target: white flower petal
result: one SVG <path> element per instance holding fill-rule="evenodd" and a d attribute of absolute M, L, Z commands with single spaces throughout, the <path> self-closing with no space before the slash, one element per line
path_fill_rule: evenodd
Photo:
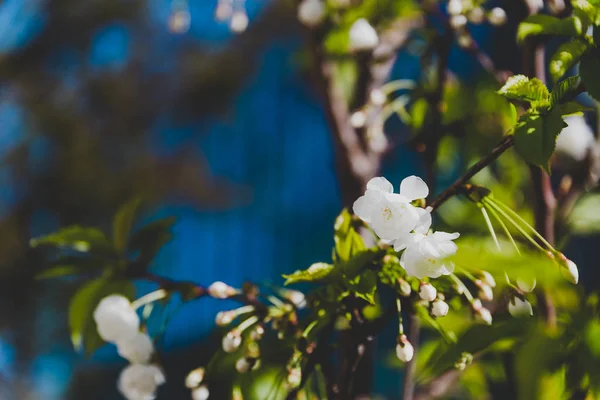
<path fill-rule="evenodd" d="M 438 231 L 433 233 L 433 237 L 434 237 L 436 241 L 447 241 L 454 240 L 460 237 L 460 234 L 455 232 L 456 233 L 449 233 L 441 231 Z"/>
<path fill-rule="evenodd" d="M 367 184 L 367 190 L 376 190 L 381 191 L 387 193 L 393 193 L 393 186 L 386 178 L 382 177 L 375 177 L 370 180 Z"/>
<path fill-rule="evenodd" d="M 429 230 L 431 226 L 432 222 L 431 212 L 429 210 L 421 208 L 415 208 L 418 215 L 419 215 L 419 219 L 414 229 L 415 232 L 421 234 L 426 234 Z"/>
<path fill-rule="evenodd" d="M 427 184 L 419 177 L 413 175 L 406 178 L 401 182 L 400 189 L 400 194 L 410 200 L 410 201 L 428 197 L 429 191 Z"/>
<path fill-rule="evenodd" d="M 366 223 L 371 223 L 371 217 L 373 209 L 373 204 L 367 196 L 363 195 L 356 200 L 353 205 L 353 213 Z"/>

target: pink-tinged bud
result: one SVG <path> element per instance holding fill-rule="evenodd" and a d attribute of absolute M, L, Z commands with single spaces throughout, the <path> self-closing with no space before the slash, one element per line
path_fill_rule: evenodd
<path fill-rule="evenodd" d="M 260 325 L 258 325 L 251 331 L 250 336 L 252 340 L 256 341 L 261 340 L 264 334 L 264 328 Z"/>
<path fill-rule="evenodd" d="M 420 287 L 419 295 L 421 299 L 431 302 L 431 301 L 436 300 L 435 299 L 437 295 L 437 290 L 431 284 L 427 283 L 422 283 Z"/>
<path fill-rule="evenodd" d="M 496 287 L 496 282 L 494 278 L 489 272 L 485 271 L 481 271 L 481 280 L 488 285 L 493 288 Z"/>
<path fill-rule="evenodd" d="M 222 340 L 222 347 L 225 352 L 231 353 L 237 350 L 241 344 L 242 340 L 241 335 L 237 330 L 232 330 L 225 335 Z"/>
<path fill-rule="evenodd" d="M 403 362 L 407 362 L 411 361 L 414 355 L 414 348 L 405 335 L 400 335 L 398 339 L 398 343 L 396 347 L 396 354 L 399 360 Z"/>
<path fill-rule="evenodd" d="M 478 279 L 475 283 L 479 288 L 479 294 L 478 294 L 481 299 L 487 301 L 492 301 L 493 299 L 493 292 L 492 288 L 488 285 L 479 280 Z"/>
<path fill-rule="evenodd" d="M 481 300 L 477 299 L 474 299 L 471 304 L 474 311 L 478 311 L 482 308 L 482 304 Z"/>

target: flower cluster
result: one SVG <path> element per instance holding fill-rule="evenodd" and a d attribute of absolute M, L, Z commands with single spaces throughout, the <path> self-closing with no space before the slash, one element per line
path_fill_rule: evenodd
<path fill-rule="evenodd" d="M 114 294 L 102 299 L 96 308 L 93 315 L 100 337 L 104 340 L 117 346 L 118 354 L 129 361 L 130 365 L 121 372 L 118 383 L 119 391 L 129 400 L 151 400 L 155 398 L 155 393 L 158 387 L 165 382 L 164 374 L 159 367 L 150 363 L 154 350 L 154 345 L 148 334 L 140 331 L 140 319 L 129 300 L 123 296 Z"/>
<path fill-rule="evenodd" d="M 413 175 L 404 179 L 401 183 L 399 194 L 394 193 L 392 184 L 383 177 L 372 178 L 368 183 L 366 192 L 353 204 L 353 210 L 356 215 L 369 225 L 383 242 L 393 246 L 396 251 L 404 251 L 399 262 L 409 276 L 421 279 L 427 277 L 434 278 L 452 273 L 454 269 L 454 264 L 446 259 L 456 253 L 457 247 L 453 241 L 459 237 L 459 233 L 434 232 L 430 231 L 432 221 L 430 210 L 414 206 L 412 202 L 427 197 L 429 193 L 428 185 L 420 178 Z"/>

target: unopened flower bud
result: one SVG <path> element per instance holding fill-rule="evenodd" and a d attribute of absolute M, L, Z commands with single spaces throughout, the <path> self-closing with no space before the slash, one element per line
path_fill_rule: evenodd
<path fill-rule="evenodd" d="M 488 285 L 493 288 L 496 287 L 496 282 L 494 278 L 489 272 L 485 271 L 481 271 L 481 280 Z"/>
<path fill-rule="evenodd" d="M 399 286 L 399 291 L 402 296 L 406 297 L 410 296 L 412 289 L 409 283 L 406 281 L 402 279 L 400 279 L 398 280 Z"/>
<path fill-rule="evenodd" d="M 376 31 L 365 18 L 361 18 L 354 22 L 349 32 L 350 46 L 351 49 L 357 51 L 365 51 L 374 49 L 379 44 L 379 38 Z"/>
<path fill-rule="evenodd" d="M 475 7 L 469 12 L 468 17 L 469 21 L 473 23 L 474 24 L 480 24 L 484 22 L 485 20 L 485 14 L 484 10 L 480 7 Z"/>
<path fill-rule="evenodd" d="M 481 309 L 482 307 L 482 303 L 480 299 L 474 299 L 471 304 L 472 307 L 474 311 L 477 311 Z"/>
<path fill-rule="evenodd" d="M 516 296 L 511 299 L 511 300 L 508 304 L 508 310 L 510 314 L 514 317 L 527 316 L 533 315 L 532 305 L 525 299 L 522 299 Z"/>
<path fill-rule="evenodd" d="M 198 387 L 192 391 L 192 400 L 208 400 L 210 393 L 208 387 L 205 385 L 203 385 Z"/>
<path fill-rule="evenodd" d="M 492 325 L 492 316 L 490 312 L 487 308 L 482 307 L 477 311 L 476 312 L 476 319 L 479 321 L 483 322 L 488 325 Z"/>
<path fill-rule="evenodd" d="M 289 370 L 287 378 L 287 382 L 290 388 L 294 388 L 298 387 L 301 383 L 302 377 L 302 372 L 300 367 L 294 367 Z"/>
<path fill-rule="evenodd" d="M 560 259 L 561 273 L 570 283 L 577 284 L 579 279 L 579 272 L 576 264 L 561 253 L 560 255 L 561 261 Z"/>
<path fill-rule="evenodd" d="M 250 338 L 255 341 L 257 341 L 261 339 L 263 337 L 264 333 L 264 329 L 261 325 L 257 325 L 250 333 Z"/>
<path fill-rule="evenodd" d="M 479 288 L 479 296 L 482 300 L 489 301 L 493 300 L 493 291 L 491 287 L 488 284 L 484 283 L 480 280 L 476 280 L 475 283 Z"/>
<path fill-rule="evenodd" d="M 297 307 L 295 308 L 301 309 L 305 307 L 306 305 L 306 300 L 305 296 L 302 292 L 295 290 L 286 290 L 283 292 L 283 296 L 293 304 Z"/>
<path fill-rule="evenodd" d="M 222 311 L 218 313 L 217 314 L 215 318 L 215 322 L 217 326 L 225 326 L 230 324 L 236 317 L 236 313 L 232 311 Z"/>
<path fill-rule="evenodd" d="M 495 26 L 499 26 L 503 25 L 506 21 L 507 20 L 507 16 L 505 10 L 499 7 L 496 7 L 492 9 L 488 15 L 488 19 L 491 24 Z"/>
<path fill-rule="evenodd" d="M 437 299 L 437 300 L 433 301 L 431 311 L 432 315 L 436 316 L 437 317 L 441 317 L 446 316 L 449 310 L 449 306 L 445 301 Z"/>
<path fill-rule="evenodd" d="M 236 295 L 238 293 L 237 290 L 221 281 L 217 281 L 213 283 L 208 287 L 208 293 L 211 297 L 219 299 L 225 299 L 232 296 Z"/>
<path fill-rule="evenodd" d="M 420 287 L 419 295 L 421 299 L 431 302 L 431 301 L 435 300 L 437 294 L 437 290 L 431 284 L 427 283 L 422 283 Z"/>
<path fill-rule="evenodd" d="M 227 21 L 232 16 L 233 10 L 232 6 L 231 1 L 227 0 L 219 0 L 215 11 L 215 19 L 222 22 Z"/>
<path fill-rule="evenodd" d="M 168 27 L 169 31 L 175 34 L 181 34 L 186 33 L 189 29 L 191 21 L 191 15 L 187 9 L 182 9 L 180 10 L 174 10 L 170 15 L 168 19 Z"/>
<path fill-rule="evenodd" d="M 370 92 L 370 102 L 375 105 L 380 106 L 384 104 L 386 102 L 387 98 L 386 94 L 381 90 L 379 89 L 375 89 Z"/>
<path fill-rule="evenodd" d="M 413 358 L 414 354 L 414 348 L 405 335 L 400 335 L 398 338 L 398 343 L 396 347 L 396 354 L 399 360 L 403 362 L 409 362 Z"/>
<path fill-rule="evenodd" d="M 204 378 L 205 373 L 205 369 L 201 367 L 198 368 L 193 370 L 189 372 L 186 378 L 185 383 L 186 387 L 190 389 L 193 389 L 199 386 L 202 382 Z"/>
<path fill-rule="evenodd" d="M 222 340 L 222 347 L 225 352 L 231 353 L 237 350 L 241 344 L 242 340 L 241 335 L 237 330 L 232 330 L 225 335 Z"/>
<path fill-rule="evenodd" d="M 236 370 L 240 373 L 245 373 L 249 371 L 251 367 L 251 363 L 249 361 L 246 357 L 241 357 L 243 358 L 238 359 L 235 365 Z"/>

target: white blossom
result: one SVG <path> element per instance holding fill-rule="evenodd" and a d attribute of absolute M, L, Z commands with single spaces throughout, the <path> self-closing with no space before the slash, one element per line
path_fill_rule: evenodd
<path fill-rule="evenodd" d="M 233 311 L 222 311 L 218 312 L 215 318 L 215 324 L 218 326 L 224 326 L 228 325 L 236 318 L 237 314 Z"/>
<path fill-rule="evenodd" d="M 460 34 L 459 33 L 457 40 L 458 45 L 462 48 L 468 49 L 469 48 L 473 45 L 473 41 L 469 33 L 465 32 Z"/>
<path fill-rule="evenodd" d="M 505 10 L 499 7 L 496 7 L 492 9 L 488 15 L 488 19 L 491 24 L 495 26 L 499 26 L 503 25 L 506 21 L 507 20 L 507 16 Z"/>
<path fill-rule="evenodd" d="M 305 295 L 301 292 L 296 290 L 286 290 L 283 292 L 283 296 L 293 304 L 297 307 L 295 308 L 301 309 L 305 307 L 306 305 L 306 299 Z"/>
<path fill-rule="evenodd" d="M 149 362 L 154 351 L 154 346 L 150 337 L 146 333 L 138 332 L 135 335 L 120 339 L 116 341 L 118 354 L 133 364 L 145 364 Z"/>
<path fill-rule="evenodd" d="M 118 388 L 122 395 L 128 400 L 152 400 L 156 398 L 156 389 L 165 382 L 165 377 L 161 369 L 154 365 L 131 364 L 121 372 L 118 382 Z"/>
<path fill-rule="evenodd" d="M 435 299 L 437 295 L 437 290 L 431 284 L 427 283 L 422 283 L 420 287 L 419 295 L 421 299 L 431 302 L 431 301 L 436 300 Z"/>
<path fill-rule="evenodd" d="M 246 357 L 240 357 L 236 362 L 235 366 L 236 370 L 240 373 L 245 373 L 249 371 L 251 367 L 251 363 L 249 361 Z"/>
<path fill-rule="evenodd" d="M 453 272 L 454 268 L 453 262 L 447 260 L 446 258 L 455 254 L 457 250 L 457 245 L 452 241 L 459 237 L 459 233 L 448 233 L 439 231 L 428 235 L 422 236 L 416 243 L 408 245 L 401 257 L 400 263 L 409 276 L 413 276 L 420 279 L 425 277 L 436 278 L 442 275 L 447 275 Z"/>
<path fill-rule="evenodd" d="M 205 385 L 201 385 L 192 391 L 192 400 L 206 400 L 209 398 L 210 394 L 208 387 Z"/>
<path fill-rule="evenodd" d="M 450 19 L 450 24 L 452 28 L 456 29 L 460 29 L 464 27 L 466 25 L 468 21 L 466 16 L 464 15 L 452 15 Z"/>
<path fill-rule="evenodd" d="M 359 128 L 363 127 L 366 123 L 367 119 L 367 116 L 365 112 L 361 110 L 355 112 L 351 115 L 350 120 L 351 125 L 355 128 Z"/>
<path fill-rule="evenodd" d="M 186 377 L 185 384 L 187 388 L 192 389 L 197 388 L 204 379 L 205 372 L 205 368 L 199 367 L 189 372 L 187 376 Z"/>
<path fill-rule="evenodd" d="M 230 19 L 232 15 L 233 11 L 232 2 L 229 0 L 219 0 L 215 11 L 215 19 L 219 21 L 224 22 Z"/>
<path fill-rule="evenodd" d="M 480 24 L 484 22 L 485 20 L 485 14 L 484 10 L 480 7 L 475 7 L 469 12 L 468 17 L 469 21 L 473 23 L 474 24 Z"/>
<path fill-rule="evenodd" d="M 558 165 L 563 169 L 569 170 L 576 167 L 586 160 L 590 151 L 592 151 L 596 143 L 594 134 L 592 130 L 585 120 L 584 116 L 575 115 L 569 116 L 564 119 L 568 125 L 562 130 L 557 139 L 555 152 Z"/>
<path fill-rule="evenodd" d="M 234 330 L 229 332 L 223 337 L 222 342 L 222 347 L 225 352 L 231 353 L 237 350 L 241 344 L 242 340 L 241 335 L 238 331 Z"/>
<path fill-rule="evenodd" d="M 421 230 L 423 221 L 431 220 L 426 210 L 415 208 L 410 202 L 417 199 L 426 197 L 428 193 L 427 185 L 419 178 L 415 176 L 404 178 L 401 184 L 399 194 L 393 193 L 393 185 L 383 177 L 372 178 L 368 183 L 366 193 L 354 202 L 353 209 L 354 213 L 369 225 L 381 239 L 402 244 L 409 242 L 410 232 L 418 226 Z"/>
<path fill-rule="evenodd" d="M 458 15 L 462 13 L 464 9 L 462 0 L 449 0 L 447 6 L 447 10 L 450 15 Z"/>
<path fill-rule="evenodd" d="M 99 334 L 102 339 L 108 342 L 115 342 L 119 340 L 123 340 L 131 336 L 135 336 L 139 330 L 139 326 L 140 322 L 139 317 L 131 305 L 130 301 L 122 295 L 111 295 L 102 299 L 94 311 L 93 317 L 97 325 L 97 329 Z"/>
<path fill-rule="evenodd" d="M 303 0 L 300 4 L 298 8 L 298 18 L 301 23 L 308 27 L 315 27 L 321 24 L 324 20 L 326 11 L 325 4 L 320 0 Z"/>
<path fill-rule="evenodd" d="M 362 18 L 354 22 L 349 32 L 350 48 L 355 51 L 372 50 L 379 44 L 379 38 L 377 33 L 373 27 L 369 23 L 366 19 Z"/>
<path fill-rule="evenodd" d="M 375 89 L 370 92 L 369 98 L 371 103 L 375 105 L 379 106 L 383 105 L 386 101 L 387 99 L 387 95 L 380 89 Z"/>
<path fill-rule="evenodd" d="M 225 299 L 234 295 L 237 294 L 237 290 L 221 281 L 217 281 L 213 283 L 208 287 L 208 293 L 211 297 L 219 299 Z"/>
<path fill-rule="evenodd" d="M 247 13 L 243 10 L 234 10 L 230 20 L 229 26 L 231 30 L 236 33 L 240 33 L 245 31 L 248 26 L 249 21 Z"/>
<path fill-rule="evenodd" d="M 445 301 L 441 300 L 438 299 L 433 302 L 431 311 L 433 316 L 439 317 L 441 317 L 446 316 L 449 310 L 449 306 Z"/>
<path fill-rule="evenodd" d="M 526 299 L 522 299 L 516 296 L 514 296 L 508 304 L 508 310 L 510 314 L 514 317 L 525 316 L 533 315 L 533 311 L 532 306 Z"/>
<path fill-rule="evenodd" d="M 191 21 L 191 15 L 187 9 L 181 9 L 179 10 L 174 10 L 170 15 L 168 19 L 168 28 L 170 32 L 177 34 L 182 34 L 188 31 L 190 27 Z"/>

